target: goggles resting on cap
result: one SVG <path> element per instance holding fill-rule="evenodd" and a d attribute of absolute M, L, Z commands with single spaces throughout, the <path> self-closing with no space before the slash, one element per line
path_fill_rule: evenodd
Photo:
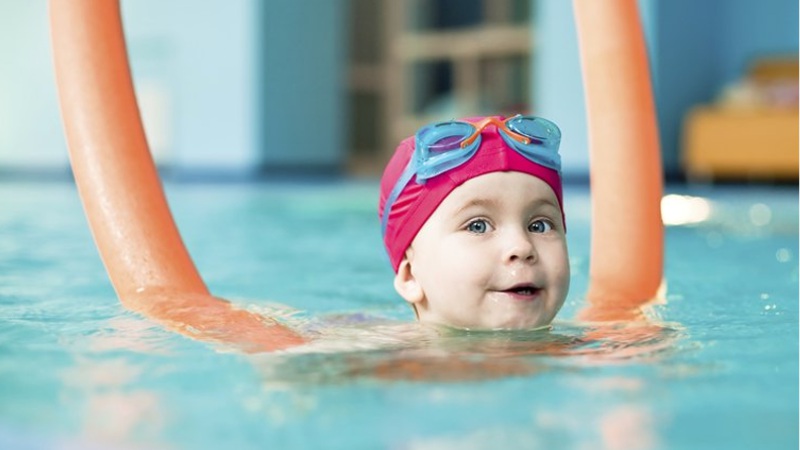
<path fill-rule="evenodd" d="M 414 176 L 418 184 L 423 184 L 429 179 L 454 169 L 470 160 L 481 146 L 481 133 L 488 125 L 494 125 L 502 138 L 509 147 L 534 163 L 554 170 L 560 174 L 561 162 L 558 152 L 562 133 L 553 122 L 539 117 L 517 115 L 504 120 L 494 117 L 488 117 L 476 123 L 461 121 L 451 121 L 429 124 L 416 132 L 414 152 L 400 177 L 386 200 L 381 220 L 381 233 L 385 237 L 389 215 L 395 202 Z"/>

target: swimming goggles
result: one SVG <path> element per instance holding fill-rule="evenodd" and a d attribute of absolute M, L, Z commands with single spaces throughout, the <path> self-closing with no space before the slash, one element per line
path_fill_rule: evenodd
<path fill-rule="evenodd" d="M 562 134 L 556 124 L 541 117 L 517 115 L 503 120 L 495 117 L 488 117 L 476 123 L 461 121 L 452 121 L 429 124 L 416 132 L 414 153 L 386 201 L 381 222 L 382 235 L 385 235 L 392 206 L 414 176 L 418 184 L 423 184 L 429 179 L 453 169 L 467 162 L 475 155 L 481 144 L 481 133 L 488 125 L 494 125 L 500 135 L 507 145 L 532 162 L 554 170 L 560 173 L 561 163 L 558 151 Z"/>

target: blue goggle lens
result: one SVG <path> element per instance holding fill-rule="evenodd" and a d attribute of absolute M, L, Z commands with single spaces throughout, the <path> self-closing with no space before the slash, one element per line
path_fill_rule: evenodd
<path fill-rule="evenodd" d="M 438 153 L 456 150 L 461 148 L 461 143 L 465 140 L 466 136 L 448 136 L 439 139 L 435 142 L 428 144 L 428 150 L 432 153 Z"/>
<path fill-rule="evenodd" d="M 541 118 L 524 117 L 520 117 L 509 120 L 506 125 L 510 130 L 530 139 L 532 144 L 540 145 L 552 148 L 558 146 L 561 138 L 561 134 L 559 128 L 553 123 Z"/>
<path fill-rule="evenodd" d="M 424 151 L 435 154 L 460 149 L 462 142 L 474 132 L 475 128 L 470 124 L 462 122 L 441 122 L 426 127 L 418 132 L 417 137 L 418 141 L 423 147 Z"/>

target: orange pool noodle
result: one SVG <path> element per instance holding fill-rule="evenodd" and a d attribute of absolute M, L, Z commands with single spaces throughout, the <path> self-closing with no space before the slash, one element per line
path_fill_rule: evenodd
<path fill-rule="evenodd" d="M 147 144 L 132 85 L 120 15 L 119 4 L 116 0 L 55 0 L 50 2 L 51 29 L 57 81 L 70 158 L 76 182 L 94 238 L 115 290 L 120 298 L 132 297 L 146 290 L 161 289 L 190 294 L 208 294 L 207 289 L 184 246 L 169 209 Z"/>
<path fill-rule="evenodd" d="M 62 113 L 73 173 L 95 241 L 117 295 L 126 306 L 184 335 L 247 352 L 273 351 L 303 344 L 307 341 L 287 327 L 261 315 L 244 310 L 210 294 L 183 243 L 168 206 L 157 171 L 148 148 L 134 93 L 123 33 L 118 0 L 50 0 L 51 29 L 57 81 Z"/>
<path fill-rule="evenodd" d="M 635 0 L 575 0 L 574 4 L 584 83 L 589 132 L 590 167 L 592 206 L 592 232 L 589 288 L 587 296 L 590 306 L 581 316 L 586 320 L 611 320 L 628 318 L 642 305 L 655 297 L 662 282 L 663 262 L 663 227 L 660 214 L 660 202 L 662 195 L 662 174 L 657 125 L 645 42 Z"/>
<path fill-rule="evenodd" d="M 54 57 L 62 111 L 73 170 L 94 238 L 117 294 L 123 299 L 147 293 L 209 294 L 182 241 L 169 210 L 146 140 L 132 86 L 117 0 L 52 0 L 50 4 Z M 589 118 L 593 213 L 589 302 L 589 318 L 615 318 L 653 298 L 662 280 L 663 236 L 659 207 L 662 187 L 656 124 L 646 56 L 635 0 L 575 0 Z"/>

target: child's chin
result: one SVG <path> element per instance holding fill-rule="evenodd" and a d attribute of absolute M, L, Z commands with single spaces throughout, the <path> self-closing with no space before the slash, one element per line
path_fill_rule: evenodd
<path fill-rule="evenodd" d="M 449 328 L 472 331 L 502 331 L 506 330 L 510 331 L 529 330 L 533 330 L 549 328 L 551 321 L 547 321 L 539 319 L 521 320 L 518 317 L 513 319 L 493 321 L 486 321 L 474 324 L 440 324 Z"/>
<path fill-rule="evenodd" d="M 553 320 L 549 320 L 549 315 L 537 314 L 524 315 L 514 314 L 503 317 L 484 317 L 475 323 L 452 323 L 445 320 L 426 320 L 420 317 L 420 322 L 426 323 L 437 326 L 442 326 L 447 328 L 459 330 L 478 331 L 520 330 L 534 330 L 548 328 Z"/>
<path fill-rule="evenodd" d="M 485 329 L 503 330 L 528 330 L 539 329 L 547 327 L 550 325 L 551 321 L 543 317 L 538 316 L 536 317 L 515 317 L 497 321 L 493 323 L 486 324 Z"/>

